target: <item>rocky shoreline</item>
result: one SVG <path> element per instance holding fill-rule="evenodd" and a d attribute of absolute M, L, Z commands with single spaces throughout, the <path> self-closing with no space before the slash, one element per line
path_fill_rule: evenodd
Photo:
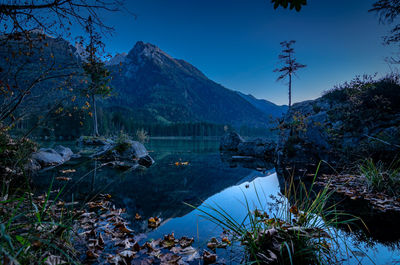
<path fill-rule="evenodd" d="M 398 103 L 398 94 L 393 95 L 393 91 L 400 90 L 400 86 L 395 79 L 386 78 L 375 81 L 358 79 L 327 92 L 320 98 L 294 104 L 280 121 L 278 127 L 279 137 L 277 142 L 258 139 L 251 141 L 246 141 L 238 134 L 234 132 L 227 133 L 221 138 L 220 150 L 234 157 L 243 159 L 260 158 L 275 165 L 276 172 L 284 180 L 290 180 L 310 182 L 316 177 L 317 183 L 323 186 L 328 185 L 338 193 L 352 200 L 362 200 L 374 210 L 374 214 L 388 212 L 398 212 L 400 208 L 398 196 L 385 194 L 385 191 L 377 191 L 367 185 L 364 173 L 360 171 L 360 166 L 367 158 L 388 168 L 392 167 L 400 157 L 400 107 Z M 382 182 L 389 181 L 387 172 L 375 172 Z M 397 172 L 397 180 L 392 180 L 400 183 L 400 177 Z M 370 170 L 384 170 L 378 168 L 374 168 Z"/>
<path fill-rule="evenodd" d="M 111 139 L 100 137 L 82 136 L 77 141 L 77 145 L 82 149 L 87 146 L 96 148 L 90 152 L 89 158 L 101 161 L 104 165 L 123 170 L 132 170 L 137 168 L 140 166 L 149 167 L 155 163 L 155 162 L 142 143 L 128 139 L 121 142 L 117 142 Z M 81 157 L 80 152 L 74 154 L 70 148 L 58 145 L 53 148 L 42 148 L 32 153 L 25 167 L 26 170 L 33 173 L 42 170 L 47 170 L 64 164 L 72 159 L 76 159 Z"/>

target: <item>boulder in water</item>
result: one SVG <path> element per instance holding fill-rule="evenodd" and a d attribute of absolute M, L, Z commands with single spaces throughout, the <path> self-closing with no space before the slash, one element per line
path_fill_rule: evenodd
<path fill-rule="evenodd" d="M 222 136 L 222 137 L 220 141 L 220 150 L 223 151 L 236 151 L 238 150 L 238 146 L 239 144 L 244 142 L 243 138 L 237 133 L 235 132 L 230 132 Z"/>
<path fill-rule="evenodd" d="M 36 152 L 32 154 L 31 159 L 37 161 L 30 164 L 34 165 L 35 170 L 36 169 L 38 168 L 37 165 L 38 164 L 43 168 L 60 165 L 71 159 L 73 153 L 70 148 L 68 148 L 60 145 L 53 148 L 55 149 L 49 148 L 42 148 L 40 149 Z"/>
<path fill-rule="evenodd" d="M 255 139 L 257 140 L 243 142 L 238 145 L 238 148 L 237 153 L 240 155 L 245 156 L 249 156 L 266 159 L 270 160 L 269 158 L 275 157 L 274 156 L 276 146 L 275 142 L 267 140 L 261 139 Z"/>
<path fill-rule="evenodd" d="M 154 162 L 154 161 L 150 156 L 144 145 L 139 142 L 130 140 L 126 140 L 116 144 L 112 144 L 106 145 L 99 150 L 93 157 L 98 159 L 102 161 L 109 162 L 118 161 L 122 162 L 138 164 L 146 167 L 150 167 Z"/>

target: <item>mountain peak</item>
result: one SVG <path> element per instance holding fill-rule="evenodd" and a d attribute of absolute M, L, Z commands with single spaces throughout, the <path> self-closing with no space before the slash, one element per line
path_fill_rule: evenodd
<path fill-rule="evenodd" d="M 150 43 L 146 43 L 142 41 L 138 41 L 135 45 L 133 49 L 137 51 L 141 51 L 146 50 L 152 51 L 159 50 L 159 48 L 155 45 Z"/>
<path fill-rule="evenodd" d="M 142 41 L 138 41 L 130 52 L 128 56 L 131 58 L 137 58 L 140 60 L 145 58 L 161 63 L 167 59 L 173 60 L 173 58 L 158 47 L 156 45 L 149 43 L 145 43 Z"/>
<path fill-rule="evenodd" d="M 126 58 L 127 54 L 128 53 L 122 52 L 124 53 L 118 53 L 107 61 L 106 62 L 105 64 L 108 66 L 117 65 L 124 62 Z"/>

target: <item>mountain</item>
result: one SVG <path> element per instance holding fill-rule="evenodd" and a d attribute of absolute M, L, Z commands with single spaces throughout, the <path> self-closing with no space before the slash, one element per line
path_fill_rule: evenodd
<path fill-rule="evenodd" d="M 122 53 L 118 53 L 109 60 L 106 63 L 107 66 L 118 65 L 124 62 L 127 55 L 128 54 L 124 52 Z"/>
<path fill-rule="evenodd" d="M 175 123 L 195 123 L 204 122 L 239 127 L 244 125 L 248 127 L 259 128 L 266 128 L 270 123 L 270 114 L 275 115 L 277 110 L 271 107 L 271 113 L 261 108 L 247 98 L 232 90 L 228 89 L 206 77 L 201 71 L 186 61 L 173 58 L 155 45 L 138 41 L 128 54 L 120 53 L 105 63 L 112 73 L 113 96 L 104 100 L 99 98 L 100 119 L 110 119 L 99 122 L 106 124 L 128 119 L 134 122 L 146 124 L 152 124 L 156 123 L 168 125 Z M 11 69 L 11 72 L 0 71 L 0 80 L 7 79 L 10 73 L 20 73 L 19 65 L 25 65 L 19 78 L 28 84 L 33 81 L 46 69 L 56 66 L 49 74 L 62 77 L 38 83 L 24 101 L 27 108 L 32 109 L 34 105 L 37 110 L 32 116 L 43 115 L 44 111 L 50 110 L 55 102 L 63 100 L 68 104 L 65 109 L 77 109 L 83 113 L 82 107 L 87 99 L 79 96 L 81 87 L 85 85 L 81 63 L 85 56 L 84 49 L 78 45 L 72 45 L 66 40 L 37 33 L 33 33 L 33 50 L 26 46 L 23 36 L 7 36 L 0 39 L 7 41 L 0 48 L 0 57 L 4 59 L 0 63 L 0 69 Z M 15 56 L 9 60 L 10 55 Z"/>
<path fill-rule="evenodd" d="M 116 89 L 117 95 L 109 100 L 108 104 L 116 106 L 124 106 L 137 110 L 143 114 L 145 112 L 155 120 L 167 122 L 197 122 L 201 121 L 238 126 L 245 125 L 255 127 L 265 126 L 268 122 L 268 115 L 255 107 L 237 93 L 218 84 L 208 78 L 198 69 L 186 61 L 173 58 L 155 45 L 139 41 L 124 59 L 122 65 L 109 65 L 114 73 L 112 84 Z"/>
<path fill-rule="evenodd" d="M 264 114 L 269 115 L 273 118 L 279 118 L 281 117 L 287 112 L 288 106 L 284 105 L 279 106 L 269 101 L 262 99 L 258 99 L 253 96 L 253 95 L 249 94 L 245 94 L 238 91 L 235 92 L 259 110 L 263 112 Z"/>
<path fill-rule="evenodd" d="M 3 107 L 18 103 L 21 98 L 20 111 L 37 114 L 44 115 L 43 110 L 51 109 L 58 101 L 72 93 L 79 91 L 80 82 L 82 78 L 81 57 L 77 48 L 64 39 L 43 34 L 38 30 L 29 32 L 29 42 L 24 34 L 4 35 L 0 36 L 0 89 L 3 83 L 12 88 L 12 94 L 10 88 L 7 93 L 1 93 L 0 98 L 0 106 Z"/>

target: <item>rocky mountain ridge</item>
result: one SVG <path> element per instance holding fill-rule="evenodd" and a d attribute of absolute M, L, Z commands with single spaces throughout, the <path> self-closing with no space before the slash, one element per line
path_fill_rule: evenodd
<path fill-rule="evenodd" d="M 121 65 L 114 65 L 109 68 L 115 73 L 112 84 L 118 89 L 118 95 L 110 100 L 110 104 L 135 108 L 141 111 L 145 110 L 157 120 L 168 122 L 196 122 L 203 121 L 222 124 L 231 124 L 235 126 L 245 125 L 255 127 L 268 126 L 269 117 L 235 92 L 220 85 L 207 78 L 200 70 L 184 60 L 173 58 L 155 45 L 139 41 L 124 59 Z"/>

